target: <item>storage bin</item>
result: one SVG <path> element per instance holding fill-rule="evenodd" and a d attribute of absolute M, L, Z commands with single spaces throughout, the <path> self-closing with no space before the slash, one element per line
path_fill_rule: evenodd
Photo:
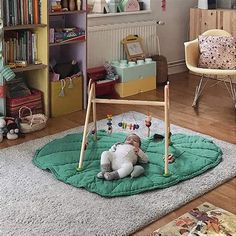
<path fill-rule="evenodd" d="M 25 106 L 29 107 L 32 111 L 33 114 L 39 113 L 43 113 L 43 104 L 42 102 L 43 98 L 43 94 L 41 91 L 34 89 L 31 90 L 31 95 L 23 96 L 25 97 L 11 98 L 7 98 L 6 100 L 6 104 L 7 116 L 16 117 L 18 117 L 18 113 L 19 109 L 23 106 Z"/>
<path fill-rule="evenodd" d="M 106 71 L 103 65 L 99 67 L 89 68 L 87 71 L 87 75 L 88 83 L 90 79 L 91 80 L 95 83 L 96 97 L 101 97 L 107 95 L 112 96 L 110 95 L 114 95 L 115 89 L 114 90 L 114 86 L 119 80 L 119 78 L 118 78 L 114 80 L 110 80 L 106 79 Z"/>
<path fill-rule="evenodd" d="M 70 78 L 66 78 L 65 80 L 53 81 L 52 80 L 50 88 L 51 94 L 51 117 L 55 117 L 71 113 L 77 111 L 82 110 L 82 76 L 75 76 Z"/>
<path fill-rule="evenodd" d="M 142 78 L 146 78 L 151 76 L 156 77 L 156 63 L 155 61 L 151 61 L 151 62 L 140 65 L 136 65 L 131 67 L 123 67 L 114 65 L 114 67 L 118 75 L 120 76 L 121 82 L 127 82 L 129 81 L 138 79 L 142 77 Z"/>

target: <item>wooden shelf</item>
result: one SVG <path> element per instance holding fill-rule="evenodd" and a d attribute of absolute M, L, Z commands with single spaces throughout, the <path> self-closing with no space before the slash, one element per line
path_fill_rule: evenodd
<path fill-rule="evenodd" d="M 63 42 L 54 43 L 50 43 L 49 45 L 50 47 L 64 45 L 72 44 L 85 42 L 87 40 L 84 38 L 82 39 L 80 39 L 72 41 L 67 41 L 65 42 L 61 41 Z"/>
<path fill-rule="evenodd" d="M 49 15 L 50 16 L 67 15 L 77 14 L 84 13 L 87 11 L 83 10 L 79 10 L 81 11 L 66 11 L 62 12 L 64 11 L 60 12 L 50 12 Z"/>
<path fill-rule="evenodd" d="M 32 64 L 29 65 L 25 67 L 20 67 L 12 69 L 13 71 L 17 73 L 17 72 L 21 72 L 28 71 L 37 70 L 47 68 L 47 65 L 43 64 L 36 65 Z"/>
<path fill-rule="evenodd" d="M 3 28 L 5 31 L 18 30 L 32 29 L 36 28 L 47 27 L 47 25 L 45 24 L 30 24 L 26 25 L 22 25 L 10 26 L 6 26 Z"/>

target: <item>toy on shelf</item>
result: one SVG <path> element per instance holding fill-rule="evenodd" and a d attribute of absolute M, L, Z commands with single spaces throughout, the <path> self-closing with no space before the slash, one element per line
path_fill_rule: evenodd
<path fill-rule="evenodd" d="M 120 6 L 120 0 L 110 0 L 108 4 L 108 6 L 111 14 L 112 13 L 122 12 L 122 10 Z"/>
<path fill-rule="evenodd" d="M 60 12 L 62 10 L 61 1 L 56 0 L 52 0 L 51 3 L 51 12 Z"/>
<path fill-rule="evenodd" d="M 70 11 L 75 11 L 76 9 L 76 5 L 75 0 L 69 0 L 68 3 L 69 12 Z"/>
<path fill-rule="evenodd" d="M 61 0 L 61 5 L 62 11 L 68 11 L 69 9 L 68 1 L 66 0 Z"/>
<path fill-rule="evenodd" d="M 145 124 L 148 129 L 148 135 L 147 135 L 149 138 L 150 134 L 150 128 L 152 123 L 151 122 L 152 118 L 150 115 L 146 116 L 145 123 Z"/>
<path fill-rule="evenodd" d="M 6 81 L 11 81 L 15 79 L 16 75 L 12 69 L 8 66 L 5 66 L 1 69 L 0 74 L 5 80 Z"/>
<path fill-rule="evenodd" d="M 112 115 L 111 114 L 107 114 L 107 120 L 108 130 L 108 134 L 111 134 L 112 132 Z"/>
<path fill-rule="evenodd" d="M 92 12 L 95 13 L 107 13 L 111 12 L 109 10 L 109 8 L 105 0 L 94 0 L 94 3 Z"/>
<path fill-rule="evenodd" d="M 138 0 L 121 0 L 120 5 L 120 6 L 122 10 L 122 11 L 127 12 L 131 12 L 138 11 L 140 10 L 140 6 Z"/>

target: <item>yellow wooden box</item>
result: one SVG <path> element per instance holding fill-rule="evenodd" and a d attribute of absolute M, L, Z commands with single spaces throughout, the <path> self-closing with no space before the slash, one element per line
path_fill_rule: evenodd
<path fill-rule="evenodd" d="M 137 94 L 143 92 L 145 92 L 156 89 L 156 77 L 154 76 L 148 76 L 150 77 L 141 78 L 136 80 L 132 80 L 127 82 L 122 83 L 118 83 L 115 85 L 115 89 L 117 93 L 118 93 L 120 97 L 125 97 Z"/>
<path fill-rule="evenodd" d="M 70 80 L 71 79 L 65 79 L 65 81 L 64 96 L 60 96 L 60 93 L 63 94 L 63 92 L 61 93 L 63 85 L 63 82 L 59 81 L 52 81 L 50 90 L 51 92 L 51 116 L 54 117 L 71 113 L 77 111 L 82 110 L 82 76 L 76 76 L 78 77 L 74 77 Z"/>

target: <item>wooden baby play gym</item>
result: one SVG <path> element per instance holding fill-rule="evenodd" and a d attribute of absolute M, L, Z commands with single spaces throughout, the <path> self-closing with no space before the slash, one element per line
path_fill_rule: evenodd
<path fill-rule="evenodd" d="M 85 150 L 86 148 L 86 137 L 87 137 L 89 133 L 88 129 L 89 119 L 92 105 L 93 115 L 94 138 L 96 141 L 97 137 L 97 127 L 96 108 L 96 104 L 123 104 L 130 105 L 151 106 L 149 105 L 156 106 L 160 106 L 164 107 L 165 119 L 165 152 L 164 161 L 165 159 L 164 175 L 167 176 L 169 175 L 168 166 L 168 149 L 170 141 L 169 138 L 170 129 L 169 114 L 169 83 L 165 86 L 164 91 L 164 101 L 153 101 L 131 100 L 109 99 L 102 99 L 96 98 L 95 83 L 93 83 L 90 79 L 88 87 L 88 103 L 87 108 L 84 128 L 83 132 L 83 136 L 79 163 L 78 170 L 82 170 Z"/>

